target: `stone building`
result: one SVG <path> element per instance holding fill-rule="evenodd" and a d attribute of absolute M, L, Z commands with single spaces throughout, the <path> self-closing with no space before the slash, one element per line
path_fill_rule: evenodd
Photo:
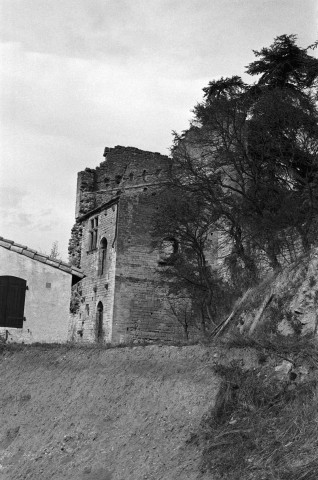
<path fill-rule="evenodd" d="M 136 148 L 116 146 L 115 148 L 106 148 L 104 154 L 105 160 L 95 169 L 87 169 L 78 174 L 76 206 L 76 222 L 73 228 L 69 248 L 71 262 L 82 270 L 85 276 L 73 289 L 70 328 L 70 338 L 76 341 L 101 341 L 117 343 L 132 340 L 170 340 L 183 334 L 179 323 L 166 315 L 165 290 L 159 270 L 164 268 L 164 257 L 174 254 L 177 246 L 173 239 L 162 239 L 166 244 L 163 252 L 154 247 L 151 232 L 157 203 L 160 199 L 160 190 L 171 170 L 172 161 L 168 156 L 140 150 Z"/>
<path fill-rule="evenodd" d="M 79 269 L 64 262 L 53 258 L 7 239 L 0 237 L 0 336 L 2 340 L 28 343 L 39 342 L 51 343 L 56 342 L 66 342 L 68 337 L 69 299 L 72 286 L 84 276 Z"/>

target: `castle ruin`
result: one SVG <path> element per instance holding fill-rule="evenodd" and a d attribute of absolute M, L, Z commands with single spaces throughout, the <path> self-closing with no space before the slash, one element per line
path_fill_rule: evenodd
<path fill-rule="evenodd" d="M 152 341 L 161 340 L 168 341 L 182 336 L 182 327 L 166 314 L 165 290 L 160 271 L 165 266 L 161 255 L 169 255 L 169 248 L 173 250 L 175 245 L 166 245 L 165 252 L 160 251 L 155 247 L 151 233 L 157 206 L 160 201 L 160 189 L 171 173 L 172 161 L 168 156 L 140 150 L 136 148 L 117 146 L 113 148 L 105 148 L 104 156 L 105 160 L 95 169 L 87 169 L 78 174 L 76 205 L 76 222 L 72 230 L 69 250 L 71 263 L 81 269 L 86 276 L 73 287 L 71 308 L 70 335 L 71 340 L 90 342 L 99 341 L 117 343 L 131 341 Z"/>

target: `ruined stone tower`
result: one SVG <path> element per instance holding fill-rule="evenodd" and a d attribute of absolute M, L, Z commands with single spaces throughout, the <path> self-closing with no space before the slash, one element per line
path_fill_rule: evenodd
<path fill-rule="evenodd" d="M 158 153 L 146 152 L 136 148 L 116 146 L 115 148 L 105 148 L 104 156 L 105 160 L 95 169 L 87 169 L 78 174 L 76 206 L 76 222 L 72 230 L 72 236 L 69 249 L 71 262 L 83 271 L 85 278 L 74 287 L 70 328 L 70 338 L 79 341 L 93 341 L 122 342 L 132 340 L 168 340 L 180 336 L 180 326 L 165 314 L 164 298 L 165 294 L 160 277 L 160 255 L 158 249 L 154 248 L 151 233 L 157 203 L 160 199 L 159 189 L 166 180 L 171 170 L 171 159 Z"/>

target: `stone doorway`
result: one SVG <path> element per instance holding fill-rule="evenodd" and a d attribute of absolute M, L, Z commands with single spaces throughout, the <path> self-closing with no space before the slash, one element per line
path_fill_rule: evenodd
<path fill-rule="evenodd" d="M 102 302 L 99 302 L 97 306 L 96 323 L 96 338 L 97 342 L 102 342 L 103 340 L 103 306 Z"/>

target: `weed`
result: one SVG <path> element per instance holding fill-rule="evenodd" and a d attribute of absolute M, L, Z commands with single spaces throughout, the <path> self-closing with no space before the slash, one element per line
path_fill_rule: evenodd
<path fill-rule="evenodd" d="M 215 371 L 222 379 L 221 387 L 214 407 L 202 420 L 199 431 L 192 435 L 191 441 L 203 447 L 201 469 L 203 473 L 210 472 L 214 474 L 213 478 L 220 478 L 228 480 L 275 480 L 316 480 L 318 472 L 318 403 L 317 381 L 312 379 L 304 382 L 289 384 L 288 379 L 284 384 L 274 375 L 269 375 L 264 367 L 244 372 L 238 363 L 233 363 L 229 366 L 216 366 Z M 302 358 L 311 358 L 313 365 L 318 366 L 318 355 L 317 344 L 312 340 L 305 338 L 297 340 L 283 339 L 261 345 L 256 339 L 245 339 L 245 346 L 257 348 L 263 354 L 285 356 L 295 362 Z"/>
<path fill-rule="evenodd" d="M 117 343 L 96 342 L 92 343 L 85 343 L 83 342 L 79 343 L 75 342 L 59 343 L 36 342 L 31 344 L 15 343 L 12 342 L 8 343 L 0 342 L 0 353 L 5 352 L 15 352 L 27 350 L 35 350 L 39 351 L 56 350 L 63 352 L 75 350 L 95 350 L 93 351 L 102 350 L 140 347 L 155 346 L 173 346 L 182 347 L 194 345 L 210 345 L 211 342 L 198 339 L 189 341 L 171 341 L 167 342 L 147 340 L 139 339 L 141 340 L 129 340 L 125 342 Z"/>
<path fill-rule="evenodd" d="M 317 281 L 316 280 L 315 276 L 312 275 L 309 279 L 309 287 L 312 288 L 315 286 Z"/>
<path fill-rule="evenodd" d="M 318 369 L 318 349 L 317 340 L 311 335 L 299 337 L 278 335 L 266 338 L 262 338 L 261 336 L 253 337 L 246 336 L 239 334 L 234 334 L 227 344 L 228 348 L 253 348 L 258 352 L 259 356 L 264 357 L 272 355 L 298 365 L 305 362 L 312 368 Z"/>
<path fill-rule="evenodd" d="M 300 320 L 297 315 L 293 312 L 289 311 L 288 310 L 285 314 L 286 319 L 292 328 L 295 334 L 296 335 L 300 336 L 302 334 L 302 330 L 303 326 Z"/>

